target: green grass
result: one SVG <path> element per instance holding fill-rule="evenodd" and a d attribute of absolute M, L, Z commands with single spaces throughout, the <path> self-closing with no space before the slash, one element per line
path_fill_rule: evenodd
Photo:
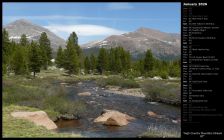
<path fill-rule="evenodd" d="M 31 122 L 24 120 L 20 119 L 16 119 L 11 116 L 10 113 L 14 111 L 36 111 L 40 109 L 30 107 L 20 106 L 11 105 L 9 106 L 4 106 L 3 109 L 3 137 L 81 137 L 81 135 L 77 134 L 70 134 L 62 133 L 58 133 L 48 130 L 45 128 L 41 126 L 38 126 Z M 47 111 L 43 110 L 49 115 L 48 112 L 50 111 Z"/>
<path fill-rule="evenodd" d="M 153 101 L 163 102 L 164 103 L 176 105 L 180 105 L 181 92 L 180 81 L 164 80 L 146 80 L 140 84 L 146 96 L 146 100 Z"/>
<path fill-rule="evenodd" d="M 94 80 L 99 79 L 105 76 L 101 75 L 94 75 L 90 74 L 82 75 L 69 75 L 64 72 L 66 71 L 54 70 L 43 70 L 39 73 L 37 73 L 37 76 L 42 78 L 43 79 L 56 79 L 62 81 L 66 81 L 66 82 L 70 81 L 74 82 L 89 80 Z"/>
<path fill-rule="evenodd" d="M 170 129 L 167 129 L 162 127 L 158 127 L 152 126 L 154 127 L 150 127 L 147 132 L 145 132 L 138 137 L 149 138 L 180 138 L 181 136 L 180 132 Z"/>
<path fill-rule="evenodd" d="M 138 83 L 136 81 L 129 79 L 125 79 L 119 76 L 110 76 L 107 78 L 102 78 L 97 80 L 98 85 L 99 85 L 103 87 L 108 86 L 106 85 L 119 86 L 123 88 L 138 88 L 140 87 Z"/>
<path fill-rule="evenodd" d="M 53 81 L 54 83 L 54 79 L 42 79 L 38 78 L 30 80 L 20 76 L 14 76 L 10 77 L 3 77 L 3 105 L 5 106 L 13 104 L 22 106 L 26 106 L 33 107 L 46 110 L 52 111 L 55 113 L 50 113 L 50 118 L 54 120 L 58 115 L 63 114 L 70 114 L 77 115 L 85 111 L 86 104 L 82 101 L 73 101 L 73 102 L 68 99 L 66 95 L 66 91 L 63 86 L 60 86 L 52 84 Z"/>
<path fill-rule="evenodd" d="M 80 137 L 80 135 L 72 134 L 67 134 L 57 133 L 52 131 L 46 130 L 46 128 L 39 126 L 37 126 L 31 122 L 24 120 L 14 118 L 10 116 L 10 112 L 17 110 L 30 111 L 34 111 L 41 110 L 45 111 L 52 120 L 55 120 L 57 116 L 65 113 L 68 114 L 79 114 L 85 110 L 85 103 L 81 101 L 77 101 L 71 102 L 66 96 L 66 91 L 63 86 L 54 85 L 53 83 L 61 80 L 51 75 L 48 77 L 46 73 L 45 77 L 37 78 L 33 79 L 28 76 L 27 77 L 23 76 L 3 76 L 3 119 L 3 137 Z M 67 79 L 63 79 L 66 81 Z"/>

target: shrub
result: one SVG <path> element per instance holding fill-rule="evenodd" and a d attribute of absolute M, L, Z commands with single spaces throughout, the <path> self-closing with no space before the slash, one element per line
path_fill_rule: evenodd
<path fill-rule="evenodd" d="M 168 73 L 166 71 L 162 71 L 162 73 L 161 71 L 159 76 L 163 79 L 168 79 Z"/>
<path fill-rule="evenodd" d="M 180 98 L 181 94 L 180 81 L 176 82 L 173 82 L 161 80 L 156 81 L 154 80 L 147 80 L 141 84 L 143 90 L 146 95 L 146 100 L 155 101 L 161 102 L 169 104 L 180 105 Z"/>
<path fill-rule="evenodd" d="M 181 68 L 177 66 L 171 66 L 169 70 L 169 76 L 174 77 L 180 77 L 181 73 L 180 74 L 181 69 L 180 71 Z"/>

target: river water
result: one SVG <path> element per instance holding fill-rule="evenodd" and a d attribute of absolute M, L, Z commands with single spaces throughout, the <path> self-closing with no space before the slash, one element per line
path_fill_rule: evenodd
<path fill-rule="evenodd" d="M 57 132 L 75 133 L 79 133 L 85 137 L 137 137 L 141 134 L 147 131 L 148 127 L 154 127 L 163 128 L 168 130 L 172 130 L 180 132 L 180 123 L 173 122 L 173 120 L 180 119 L 180 108 L 160 103 L 154 104 L 150 103 L 146 101 L 142 97 L 138 97 L 122 95 L 107 91 L 103 88 L 98 86 L 94 81 L 85 81 L 79 84 L 75 83 L 70 83 L 69 85 L 65 85 L 69 99 L 73 101 L 77 100 L 81 100 L 86 102 L 87 106 L 85 113 L 81 114 L 81 119 L 77 120 L 63 121 L 62 120 L 57 122 L 56 123 L 58 127 Z M 101 115 L 102 109 L 107 109 L 116 110 L 129 115 L 136 118 L 135 120 L 131 121 L 128 125 L 119 127 L 120 126 L 108 126 L 93 122 L 94 119 Z M 149 117 L 147 114 L 148 111 L 152 111 L 162 116 L 162 118 Z M 77 94 L 81 92 L 86 92 L 86 91 L 90 92 L 92 96 L 78 96 Z"/>

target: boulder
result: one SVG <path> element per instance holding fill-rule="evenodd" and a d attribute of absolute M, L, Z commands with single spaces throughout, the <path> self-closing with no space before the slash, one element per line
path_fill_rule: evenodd
<path fill-rule="evenodd" d="M 95 122 L 100 122 L 106 125 L 110 125 L 121 126 L 127 125 L 129 122 L 130 121 L 135 119 L 135 118 L 128 115 L 115 110 L 104 110 L 101 115 L 102 116 L 97 117 L 94 121 Z"/>
<path fill-rule="evenodd" d="M 161 80 L 163 79 L 159 76 L 154 76 L 154 77 L 150 79 L 154 80 Z"/>
<path fill-rule="evenodd" d="M 156 117 L 157 115 L 157 114 L 151 111 L 148 111 L 147 114 L 151 117 Z"/>
<path fill-rule="evenodd" d="M 97 102 L 93 101 L 90 101 L 87 103 L 91 104 L 95 104 Z"/>
<path fill-rule="evenodd" d="M 58 68 L 55 66 L 50 66 L 46 69 L 51 70 L 56 70 Z"/>
<path fill-rule="evenodd" d="M 79 96 L 91 96 L 91 93 L 89 92 L 81 92 L 83 93 L 78 93 Z"/>
<path fill-rule="evenodd" d="M 135 80 L 142 80 L 144 78 L 142 76 L 140 77 L 135 78 Z"/>
<path fill-rule="evenodd" d="M 106 120 L 103 124 L 113 126 L 113 125 L 116 126 L 123 126 L 128 124 L 129 123 L 126 118 L 119 116 L 112 116 Z"/>
<path fill-rule="evenodd" d="M 53 59 L 49 60 L 53 63 L 55 62 L 55 59 Z"/>
<path fill-rule="evenodd" d="M 32 122 L 37 125 L 42 126 L 43 126 L 49 130 L 55 129 L 57 128 L 56 124 L 52 121 L 44 111 L 36 111 L 34 112 L 12 112 L 11 115 L 16 118 L 27 120 Z"/>
<path fill-rule="evenodd" d="M 156 102 L 146 102 L 153 105 L 158 105 L 160 103 Z"/>
<path fill-rule="evenodd" d="M 67 85 L 69 83 L 65 83 L 64 82 L 60 83 L 60 85 Z"/>
<path fill-rule="evenodd" d="M 76 84 L 81 85 L 82 85 L 82 82 L 79 82 Z"/>
<path fill-rule="evenodd" d="M 176 120 L 172 120 L 173 123 L 177 124 L 179 122 Z"/>
<path fill-rule="evenodd" d="M 160 119 L 165 119 L 167 117 L 165 115 L 161 115 L 154 113 L 156 112 L 148 111 L 147 113 L 149 117 L 152 117 Z"/>
<path fill-rule="evenodd" d="M 58 70 L 63 71 L 64 71 L 64 68 L 61 68 Z"/>
<path fill-rule="evenodd" d="M 172 119 L 172 122 L 176 124 L 181 122 L 181 119 L 179 118 L 175 120 Z"/>

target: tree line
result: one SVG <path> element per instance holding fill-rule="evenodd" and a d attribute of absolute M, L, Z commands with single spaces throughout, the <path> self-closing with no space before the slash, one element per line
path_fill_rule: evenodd
<path fill-rule="evenodd" d="M 69 38 L 73 38 L 72 40 L 68 39 L 67 47 L 63 50 L 60 46 L 57 52 L 56 61 L 57 67 L 66 69 L 70 74 L 80 74 L 83 69 L 85 74 L 120 74 L 127 78 L 132 78 L 142 76 L 148 77 L 159 76 L 165 79 L 169 77 L 180 77 L 180 59 L 171 61 L 166 61 L 155 58 L 152 53 L 151 50 L 147 50 L 143 58 L 136 61 L 132 61 L 130 52 L 125 50 L 121 45 L 120 47 L 105 49 L 107 48 L 100 48 L 97 55 L 92 54 L 89 56 L 84 56 L 78 44 L 78 38 L 75 33 L 72 33 Z M 73 43 L 68 42 L 74 40 Z M 69 44 L 73 44 L 74 45 L 69 45 Z"/>
<path fill-rule="evenodd" d="M 52 49 L 50 46 L 50 41 L 47 36 L 48 35 L 44 32 L 42 33 L 38 41 L 37 42 L 33 41 L 29 42 L 25 34 L 21 35 L 19 43 L 17 43 L 14 41 L 9 39 L 9 37 L 8 32 L 4 29 L 3 28 L 2 37 L 3 43 L 2 52 L 3 52 L 2 56 L 3 60 L 2 62 L 3 70 L 3 74 L 8 74 L 12 72 L 13 72 L 17 75 L 27 74 L 31 72 L 33 72 L 34 77 L 37 72 L 40 72 L 40 69 L 47 69 L 48 65 L 51 65 L 52 53 Z"/>
<path fill-rule="evenodd" d="M 124 50 L 122 46 L 114 48 L 104 49 L 106 48 L 100 48 L 98 55 L 91 54 L 90 56 L 85 56 L 82 51 L 82 50 L 78 44 L 78 38 L 75 32 L 72 32 L 68 38 L 65 49 L 60 46 L 57 51 L 57 55 L 55 59 L 56 66 L 59 68 L 64 68 L 68 74 L 120 74 L 127 78 L 131 78 L 140 76 L 151 77 L 156 76 L 160 76 L 163 78 L 167 78 L 168 76 L 175 77 L 180 77 L 180 60 L 169 61 L 165 61 L 155 58 L 152 53 L 151 50 L 147 50 L 143 58 L 135 61 L 131 59 L 131 55 L 129 51 Z M 28 74 L 33 71 L 34 78 L 37 72 L 40 72 L 41 69 L 46 69 L 53 63 L 51 62 L 52 56 L 52 49 L 50 46 L 51 43 L 44 31 L 37 42 L 33 41 L 29 42 L 25 34 L 23 34 L 20 39 L 19 43 L 13 42 L 15 41 L 9 39 L 8 32 L 4 29 L 2 34 L 3 40 L 3 74 L 13 72 L 18 75 L 24 74 Z"/>

